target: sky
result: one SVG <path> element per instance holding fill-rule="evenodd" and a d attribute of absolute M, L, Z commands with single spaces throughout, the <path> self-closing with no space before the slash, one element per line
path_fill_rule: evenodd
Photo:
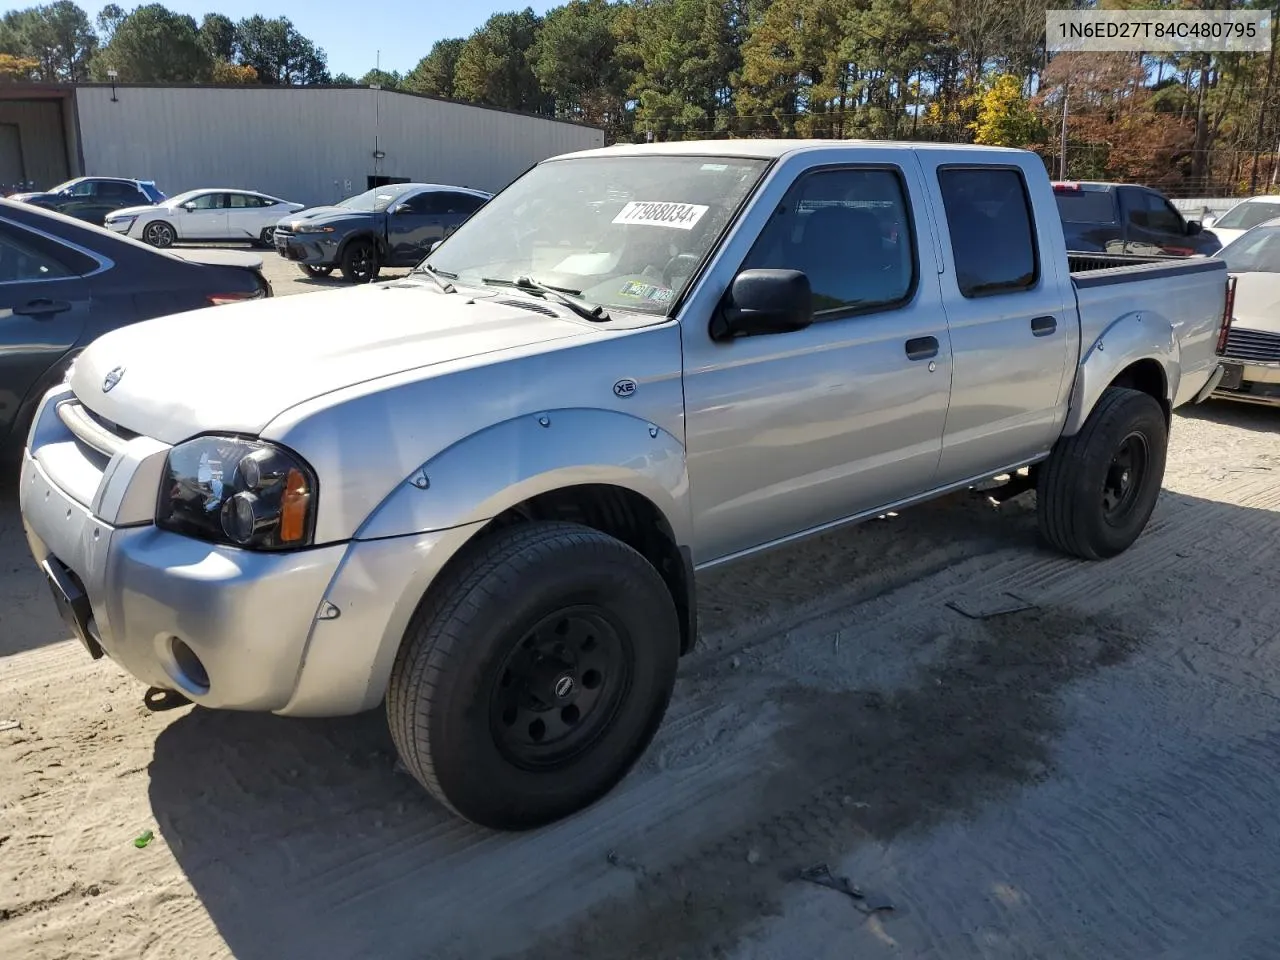
<path fill-rule="evenodd" d="M 220 12 L 236 21 L 259 13 L 265 17 L 287 16 L 301 33 L 327 52 L 330 74 L 346 73 L 357 78 L 375 66 L 380 49 L 382 69 L 407 72 L 426 54 L 437 39 L 467 36 L 493 13 L 532 7 L 540 15 L 556 4 L 542 0 L 530 0 L 501 3 L 490 0 L 373 0 L 367 3 L 333 0 L 278 0 L 273 7 L 272 0 L 160 0 L 171 10 L 192 15 L 199 22 L 206 12 Z M 94 19 L 100 7 L 81 1 L 81 6 Z M 120 0 L 127 11 L 145 0 Z"/>

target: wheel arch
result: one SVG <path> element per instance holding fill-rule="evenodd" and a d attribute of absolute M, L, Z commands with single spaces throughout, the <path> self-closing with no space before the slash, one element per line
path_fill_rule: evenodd
<path fill-rule="evenodd" d="M 1174 328 L 1163 316 L 1150 311 L 1135 311 L 1122 316 L 1109 325 L 1083 352 L 1076 373 L 1062 435 L 1071 436 L 1079 432 L 1106 390 L 1114 386 L 1130 387 L 1149 394 L 1160 403 L 1168 423 L 1181 371 L 1181 354 Z"/>

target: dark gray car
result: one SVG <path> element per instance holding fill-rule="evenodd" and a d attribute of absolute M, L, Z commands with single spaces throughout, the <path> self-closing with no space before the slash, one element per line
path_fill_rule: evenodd
<path fill-rule="evenodd" d="M 76 219 L 26 204 L 0 199 L 0 455 L 20 449 L 35 406 L 46 390 L 60 382 L 75 355 L 99 335 L 135 322 L 192 309 L 272 295 L 270 285 L 260 272 L 261 257 L 234 250 L 163 252 Z"/>
<path fill-rule="evenodd" d="M 421 183 L 402 183 L 377 187 L 331 206 L 314 207 L 283 218 L 277 224 L 274 236 L 278 254 L 296 263 L 310 276 L 326 276 L 338 267 L 347 281 L 361 283 L 373 281 L 383 267 L 413 267 L 426 257 L 432 244 L 450 235 L 490 198 L 492 194 L 467 188 Z"/>

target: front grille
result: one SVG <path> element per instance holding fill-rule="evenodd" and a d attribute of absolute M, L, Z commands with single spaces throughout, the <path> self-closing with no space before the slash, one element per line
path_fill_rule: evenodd
<path fill-rule="evenodd" d="M 1223 356 L 1233 359 L 1265 363 L 1280 362 L 1280 334 L 1269 333 L 1236 328 L 1230 328 Z"/>
<path fill-rule="evenodd" d="M 92 412 L 78 401 L 73 400 L 59 404 L 57 411 L 59 418 L 80 443 L 108 457 L 114 456 L 129 441 L 139 434 L 121 427 Z"/>

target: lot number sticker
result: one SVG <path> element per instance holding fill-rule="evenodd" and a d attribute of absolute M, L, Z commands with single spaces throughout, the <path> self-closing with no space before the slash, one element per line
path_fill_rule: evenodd
<path fill-rule="evenodd" d="M 708 210 L 707 206 L 675 202 L 630 201 L 613 219 L 612 223 L 662 226 L 687 230 L 692 229 Z"/>

